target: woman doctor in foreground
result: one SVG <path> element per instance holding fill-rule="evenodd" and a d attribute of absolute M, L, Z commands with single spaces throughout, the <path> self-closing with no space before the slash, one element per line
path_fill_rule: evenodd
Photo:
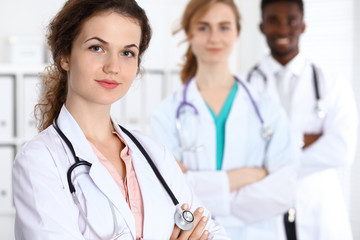
<path fill-rule="evenodd" d="M 228 59 L 240 32 L 240 17 L 233 0 L 191 0 L 185 10 L 182 20 L 182 27 L 187 37 L 189 47 L 185 56 L 186 60 L 181 72 L 181 78 L 184 88 L 164 100 L 153 114 L 152 121 L 152 132 L 157 139 L 169 147 L 180 162 L 188 180 L 193 187 L 196 194 L 211 211 L 216 220 L 224 226 L 232 239 L 277 240 L 279 234 L 275 223 L 282 220 L 282 216 L 292 204 L 297 162 L 296 149 L 292 144 L 289 125 L 284 112 L 279 106 L 266 99 L 251 94 L 243 82 L 232 75 L 229 68 Z"/>
<path fill-rule="evenodd" d="M 15 234 L 17 239 L 185 239 L 191 237 L 198 239 L 227 239 L 223 228 L 210 219 L 209 212 L 200 207 L 199 202 L 190 190 L 180 169 L 170 153 L 161 145 L 138 133 L 130 132 L 114 123 L 110 116 L 110 105 L 124 96 L 128 90 L 139 69 L 141 57 L 150 42 L 151 32 L 145 13 L 134 0 L 69 0 L 51 22 L 49 28 L 48 42 L 52 52 L 54 64 L 48 68 L 48 74 L 45 78 L 44 94 L 37 108 L 40 118 L 40 134 L 24 146 L 16 157 L 13 169 L 13 187 L 16 212 Z M 191 211 L 196 210 L 193 216 L 189 211 L 182 211 L 178 204 L 188 203 Z"/>

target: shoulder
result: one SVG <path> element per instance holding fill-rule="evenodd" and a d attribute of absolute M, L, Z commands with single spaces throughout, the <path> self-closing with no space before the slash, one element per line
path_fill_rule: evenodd
<path fill-rule="evenodd" d="M 132 151 L 137 156 L 141 158 L 146 159 L 145 155 L 148 154 L 156 166 L 164 171 L 168 171 L 174 167 L 175 160 L 173 155 L 164 145 L 150 137 L 136 130 L 132 130 L 128 132 L 130 132 L 136 140 L 134 141 L 130 136 L 126 134 L 126 141 Z M 140 147 L 136 142 L 137 140 L 140 144 Z"/>
<path fill-rule="evenodd" d="M 182 97 L 182 88 L 181 90 L 177 90 L 177 91 L 172 93 L 166 97 L 157 105 L 152 114 L 152 118 L 160 118 L 173 116 L 175 119 L 175 116 L 177 108 L 181 101 Z"/>
<path fill-rule="evenodd" d="M 164 145 L 163 145 L 147 135 L 140 132 L 141 131 L 133 130 L 126 130 L 132 135 L 130 135 L 123 131 L 124 132 L 123 136 L 126 140 L 129 145 L 133 147 L 131 148 L 135 151 L 139 150 L 142 156 L 144 154 L 142 153 L 141 152 L 140 147 L 138 143 L 143 147 L 146 152 L 153 153 L 150 155 L 155 155 L 159 156 L 165 152 L 165 148 Z M 135 139 L 131 138 L 134 137 Z"/>
<path fill-rule="evenodd" d="M 320 90 L 322 87 L 323 91 L 323 94 L 328 95 L 328 94 L 335 95 L 352 94 L 351 83 L 349 79 L 347 79 L 345 75 L 341 73 L 336 69 L 332 69 L 318 62 L 312 62 L 315 69 L 316 75 L 318 79 L 320 87 Z"/>
<path fill-rule="evenodd" d="M 17 154 L 14 161 L 13 170 L 13 178 L 14 184 L 24 183 L 25 180 L 30 181 L 36 181 L 33 179 L 44 179 L 44 181 L 50 181 L 50 179 L 59 179 L 59 171 L 63 171 L 65 176 L 67 167 L 66 160 L 66 155 L 64 151 L 58 151 L 63 148 L 60 140 L 56 136 L 50 127 L 40 133 L 35 137 L 24 145 Z"/>
<path fill-rule="evenodd" d="M 253 85 L 248 83 L 244 83 L 246 89 L 241 94 L 243 95 L 238 97 L 238 101 L 242 101 L 239 99 L 244 99 L 247 103 L 252 106 L 249 107 L 253 110 L 254 114 L 259 114 L 266 124 L 272 124 L 279 120 L 283 120 L 287 118 L 285 111 L 281 105 L 271 96 L 266 92 L 261 92 L 256 89 Z"/>
<path fill-rule="evenodd" d="M 252 104 L 251 100 L 255 101 L 254 102 L 261 112 L 268 112 L 273 115 L 282 112 L 282 108 L 279 103 L 278 103 L 274 100 L 272 96 L 265 92 L 259 92 L 255 86 L 249 83 L 245 82 L 242 81 L 248 91 L 250 95 L 245 97 L 248 98 L 250 103 Z"/>
<path fill-rule="evenodd" d="M 149 136 L 137 130 L 128 130 L 140 143 L 145 145 L 148 146 L 152 146 L 156 148 L 160 148 L 163 146 L 155 140 Z"/>
<path fill-rule="evenodd" d="M 57 148 L 61 146 L 61 143 L 55 134 L 54 129 L 53 130 L 51 125 L 49 127 L 41 132 L 36 136 L 32 139 L 25 143 L 18 153 L 16 158 L 16 162 L 22 159 L 22 157 L 29 156 L 27 157 L 32 157 L 35 159 L 41 159 L 42 156 L 46 155 L 51 156 L 57 152 L 56 149 Z"/>

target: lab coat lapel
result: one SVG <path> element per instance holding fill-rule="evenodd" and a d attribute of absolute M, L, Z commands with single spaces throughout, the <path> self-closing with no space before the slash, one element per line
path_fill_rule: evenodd
<path fill-rule="evenodd" d="M 213 123 L 213 119 L 209 111 L 205 101 L 201 95 L 196 85 L 195 79 L 189 84 L 187 96 L 187 99 L 191 104 L 192 102 L 199 112 L 200 122 L 203 123 L 204 121 Z"/>
<path fill-rule="evenodd" d="M 96 185 L 106 196 L 120 213 L 125 220 L 134 238 L 136 237 L 135 223 L 134 218 L 129 207 L 124 198 L 119 188 L 114 180 L 106 169 L 98 160 L 96 156 L 81 129 L 78 125 L 75 120 L 67 110 L 65 106 L 63 105 L 57 122 L 59 127 L 63 132 L 72 144 L 74 148 L 76 155 L 82 160 L 87 161 L 92 164 L 89 173 L 90 176 Z"/>
<path fill-rule="evenodd" d="M 91 163 L 97 160 L 96 156 L 93 151 L 85 136 L 80 127 L 72 116 L 68 111 L 64 104 L 58 118 L 57 122 L 58 126 L 72 144 L 76 154 L 76 156 Z M 70 160 L 75 161 L 74 158 Z"/>
<path fill-rule="evenodd" d="M 260 63 L 259 68 L 262 72 L 264 72 L 267 78 L 266 87 L 266 91 L 270 97 L 271 96 L 277 103 L 281 104 L 280 98 L 277 86 L 277 80 L 275 76 L 277 72 L 281 70 L 281 65 L 277 62 L 270 56 L 268 56 Z"/>
<path fill-rule="evenodd" d="M 205 134 L 201 134 L 198 136 L 198 143 L 199 145 L 203 144 L 204 146 L 208 146 L 208 148 L 199 150 L 196 152 L 198 161 L 199 169 L 216 169 L 216 147 L 215 145 L 216 141 L 214 141 L 216 138 L 216 131 L 215 127 L 214 120 L 209 110 L 196 85 L 195 78 L 190 84 L 188 90 L 187 97 L 188 95 L 188 101 L 192 103 L 197 109 L 199 113 L 198 118 L 199 116 L 199 133 L 207 133 Z M 195 138 L 197 136 L 192 136 Z"/>
<path fill-rule="evenodd" d="M 143 234 L 144 238 L 153 239 L 163 239 L 171 233 L 164 229 L 172 229 L 174 223 L 168 221 L 164 222 L 164 219 L 170 219 L 174 213 L 174 206 L 166 192 L 163 186 L 162 186 L 145 158 L 133 141 L 116 126 L 115 128 L 128 145 L 131 152 L 134 167 L 139 185 L 140 186 L 144 209 L 144 215 Z M 138 138 L 138 140 L 146 150 L 152 159 L 151 152 L 147 150 L 145 145 Z M 164 160 L 169 160 L 158 154 L 156 157 L 162 158 Z M 154 148 L 160 147 L 158 145 L 154 145 L 151 150 L 155 152 Z M 162 229 L 163 235 L 155 229 Z M 153 160 L 156 166 L 156 162 Z M 158 236 L 162 235 L 162 237 Z"/>
<path fill-rule="evenodd" d="M 120 213 L 125 220 L 132 234 L 134 239 L 136 238 L 136 234 L 135 221 L 131 211 L 125 199 L 116 183 L 107 170 L 99 161 L 95 161 L 92 165 L 89 174 L 92 179 L 96 185 L 106 196 Z"/>
<path fill-rule="evenodd" d="M 249 125 L 249 121 L 253 120 L 249 115 L 250 111 L 255 111 L 252 106 L 251 100 L 250 99 L 242 85 L 238 84 L 238 90 L 230 110 L 228 117 L 226 121 L 225 130 L 225 140 L 223 160 L 222 167 L 225 170 L 234 168 L 233 164 L 238 164 L 238 162 L 233 160 L 233 156 L 237 156 L 241 160 L 241 156 L 239 155 L 239 149 L 233 146 L 235 142 L 237 146 L 246 146 L 248 140 L 251 136 L 243 137 L 247 133 L 246 129 Z M 244 154 L 241 150 L 240 154 Z"/>
<path fill-rule="evenodd" d="M 167 208 L 168 201 L 164 202 L 164 196 L 160 195 L 164 193 L 163 189 L 158 180 L 155 176 L 155 173 L 151 170 L 150 166 L 140 152 L 137 151 L 135 146 L 132 146 L 133 152 L 133 162 L 140 188 L 143 201 L 144 212 L 143 227 L 143 236 L 149 238 L 154 238 L 155 236 L 159 236 L 159 233 L 154 233 L 154 229 L 169 229 L 171 226 L 167 227 L 168 223 L 164 223 L 162 219 L 169 219 L 163 216 L 168 214 L 168 212 L 163 210 Z"/>

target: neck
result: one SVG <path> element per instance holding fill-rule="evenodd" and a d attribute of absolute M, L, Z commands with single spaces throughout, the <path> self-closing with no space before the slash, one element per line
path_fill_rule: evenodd
<path fill-rule="evenodd" d="M 299 51 L 297 51 L 292 54 L 287 55 L 285 56 L 281 56 L 277 54 L 272 52 L 272 55 L 274 59 L 282 65 L 284 66 L 297 56 L 299 53 Z"/>
<path fill-rule="evenodd" d="M 195 76 L 195 80 L 200 90 L 206 88 L 225 88 L 232 87 L 234 83 L 234 79 L 229 69 L 227 64 L 225 65 L 217 65 L 209 66 L 199 65 L 198 69 Z"/>
<path fill-rule="evenodd" d="M 110 105 L 88 104 L 82 104 L 78 102 L 80 101 L 75 101 L 71 102 L 67 101 L 65 105 L 68 110 L 76 121 L 82 130 L 87 139 L 91 141 L 91 140 L 100 141 L 105 141 L 111 137 L 112 137 L 112 130 L 113 128 L 110 116 Z"/>

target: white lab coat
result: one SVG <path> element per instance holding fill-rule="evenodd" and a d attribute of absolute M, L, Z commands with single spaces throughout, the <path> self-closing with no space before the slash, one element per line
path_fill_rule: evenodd
<path fill-rule="evenodd" d="M 284 111 L 267 99 L 260 98 L 253 96 L 266 123 L 273 130 L 274 134 L 270 142 L 266 143 L 260 135 L 261 125 L 250 99 L 240 84 L 226 123 L 225 142 L 222 170 L 216 172 L 216 136 L 214 120 L 198 90 L 194 80 L 188 85 L 187 100 L 195 106 L 199 112 L 199 125 L 189 130 L 192 126 L 183 125 L 184 134 L 189 141 L 195 139 L 194 135 L 198 135 L 198 145 L 206 146 L 201 150 L 181 155 L 179 151 L 180 145 L 175 122 L 177 109 L 183 98 L 183 89 L 168 97 L 159 105 L 153 114 L 151 121 L 151 130 L 154 137 L 166 145 L 185 166 L 189 170 L 186 174 L 187 179 L 192 186 L 196 194 L 210 210 L 217 221 L 224 226 L 232 239 L 271 240 L 278 240 L 278 235 L 275 224 L 281 214 L 291 206 L 296 175 L 297 157 L 290 133 L 289 125 Z M 260 181 L 230 193 L 228 179 L 226 171 L 241 167 L 265 167 L 269 173 L 267 177 Z M 191 111 L 185 111 L 185 119 L 189 120 L 196 117 Z"/>
<path fill-rule="evenodd" d="M 313 74 L 310 60 L 300 54 L 286 65 L 295 75 L 292 81 L 289 116 L 295 135 L 302 136 L 306 133 L 311 134 L 324 134 L 317 141 L 301 153 L 300 160 L 299 176 L 295 207 L 297 211 L 296 225 L 298 239 L 303 240 L 351 240 L 352 236 L 349 219 L 338 176 L 337 170 L 348 166 L 353 162 L 355 150 L 357 130 L 357 112 L 351 88 L 346 80 L 334 78 L 334 76 L 326 75 L 320 67 L 315 64 L 318 77 L 319 92 L 325 108 L 326 114 L 324 118 L 320 120 L 315 111 L 315 92 L 313 80 Z M 267 84 L 264 84 L 264 79 L 255 71 L 251 80 L 251 85 L 261 94 L 268 95 L 280 104 L 276 81 L 275 74 L 282 66 L 269 55 L 259 63 L 259 69 L 267 76 Z"/>
<path fill-rule="evenodd" d="M 71 239 L 97 239 L 80 214 L 70 194 L 66 175 L 69 168 L 74 162 L 73 156 L 54 128 L 51 126 L 27 143 L 17 155 L 13 168 L 13 188 L 16 211 L 15 232 L 17 240 L 30 239 L 58 240 Z M 110 239 L 113 235 L 114 221 L 108 199 L 113 204 L 118 223 L 122 232 L 126 233 L 121 239 L 135 239 L 136 234 L 134 217 L 119 188 L 107 170 L 98 160 L 91 147 L 80 128 L 67 110 L 63 106 L 58 119 L 58 125 L 71 142 L 78 157 L 92 163 L 90 170 L 86 167 L 79 167 L 74 170 L 77 176 L 74 182 L 77 195 L 89 221 L 103 239 Z M 173 230 L 175 207 L 168 194 L 158 180 L 144 157 L 134 143 L 114 124 L 115 129 L 127 143 L 131 152 L 134 167 L 140 187 L 144 206 L 144 216 L 143 233 L 144 239 L 168 239 Z M 167 183 L 180 203 L 188 203 L 193 211 L 201 205 L 188 186 L 184 177 L 170 153 L 161 145 L 138 133 L 133 132 L 134 136 L 139 140 L 151 157 Z M 213 239 L 228 239 L 223 228 L 210 219 L 207 226 Z M 204 215 L 209 216 L 209 212 L 206 209 Z"/>

